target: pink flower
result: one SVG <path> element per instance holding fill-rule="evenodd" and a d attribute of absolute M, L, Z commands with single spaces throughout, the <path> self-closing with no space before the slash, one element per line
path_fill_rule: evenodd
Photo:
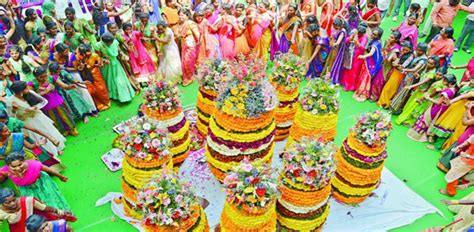
<path fill-rule="evenodd" d="M 247 172 L 250 172 L 253 168 L 253 167 L 250 163 L 246 163 L 242 165 L 242 169 Z"/>
<path fill-rule="evenodd" d="M 178 195 L 175 197 L 175 201 L 178 203 L 179 203 L 183 200 L 183 196 L 182 195 Z"/>
<path fill-rule="evenodd" d="M 152 146 L 155 148 L 159 147 L 161 144 L 161 142 L 157 139 L 153 139 L 151 142 Z"/>
<path fill-rule="evenodd" d="M 138 144 L 142 142 L 143 141 L 141 137 L 137 137 L 134 139 L 134 143 Z"/>
<path fill-rule="evenodd" d="M 171 202 L 172 201 L 168 198 L 165 198 L 163 201 L 163 205 L 168 206 Z"/>

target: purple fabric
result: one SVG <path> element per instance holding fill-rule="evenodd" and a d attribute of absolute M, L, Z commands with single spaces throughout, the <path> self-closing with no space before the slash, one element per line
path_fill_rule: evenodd
<path fill-rule="evenodd" d="M 42 96 L 43 97 L 48 101 L 48 104 L 41 109 L 44 111 L 48 111 L 53 109 L 56 108 L 64 103 L 64 101 L 56 89 L 49 93 Z M 43 85 L 42 86 L 42 87 L 46 87 L 49 85 L 54 85 L 50 83 L 48 83 Z M 57 76 L 53 76 L 53 80 L 56 81 L 58 77 Z"/>
<path fill-rule="evenodd" d="M 181 121 L 179 123 L 172 126 L 168 127 L 168 131 L 171 133 L 175 133 L 181 129 L 185 124 L 186 123 L 186 119 L 184 116 Z"/>
<path fill-rule="evenodd" d="M 469 139 L 470 136 L 474 134 L 474 126 L 470 126 L 468 127 L 467 127 L 463 134 L 460 136 L 457 142 L 458 146 L 459 145 L 463 143 L 468 139 Z"/>
<path fill-rule="evenodd" d="M 227 146 L 229 148 L 234 149 L 232 148 L 238 149 L 241 151 L 245 151 L 249 149 L 256 149 L 265 144 L 269 143 L 274 137 L 275 130 L 274 130 L 266 137 L 264 139 L 252 142 L 242 142 L 228 141 L 218 137 L 216 135 L 215 136 L 211 130 L 208 130 L 208 135 L 212 140 L 213 141 L 218 144 Z"/>
<path fill-rule="evenodd" d="M 277 52 L 279 52 L 279 44 L 276 35 L 276 31 L 274 28 L 271 33 L 271 37 L 270 52 L 270 59 L 273 60 Z"/>
<path fill-rule="evenodd" d="M 343 38 L 341 43 L 337 52 L 337 55 L 334 61 L 331 71 L 330 75 L 332 79 L 332 83 L 335 84 L 339 84 L 341 79 L 342 69 L 343 65 L 344 55 L 347 45 L 348 44 L 343 41 L 346 41 L 347 33 L 344 28 L 333 35 L 335 41 L 338 41 L 337 40 L 342 33 L 343 37 Z"/>
<path fill-rule="evenodd" d="M 360 161 L 362 161 L 367 164 L 369 164 L 369 165 L 373 163 L 378 162 L 387 158 L 387 154 L 386 151 L 382 152 L 380 155 L 373 157 L 368 157 L 358 153 L 355 150 L 351 149 L 346 140 L 343 144 L 344 146 L 344 148 L 347 154 L 354 157 Z"/>
<path fill-rule="evenodd" d="M 283 34 L 280 38 L 279 49 L 280 52 L 283 53 L 288 53 L 289 50 L 291 45 L 290 44 L 286 36 L 286 35 Z"/>

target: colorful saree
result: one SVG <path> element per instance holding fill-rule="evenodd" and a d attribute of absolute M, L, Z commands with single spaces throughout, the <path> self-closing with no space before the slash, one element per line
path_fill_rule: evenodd
<path fill-rule="evenodd" d="M 378 99 L 381 90 L 380 86 L 383 86 L 384 82 L 383 72 L 382 65 L 383 60 L 382 51 L 382 43 L 378 40 L 374 40 L 370 42 L 369 46 L 371 49 L 375 49 L 375 53 L 370 57 L 364 60 L 360 74 L 358 78 L 358 83 L 359 85 L 353 96 L 354 99 L 358 101 L 364 101 L 370 98 L 375 101 Z"/>
<path fill-rule="evenodd" d="M 402 41 L 406 40 L 410 41 L 413 46 L 413 50 L 415 50 L 417 45 L 418 37 L 418 29 L 416 25 L 416 24 L 409 26 L 411 25 L 408 25 L 406 19 L 399 27 L 397 30 L 401 33 L 401 36 L 400 41 Z"/>
<path fill-rule="evenodd" d="M 179 30 L 183 33 L 184 36 L 181 41 L 181 57 L 182 65 L 183 81 L 183 85 L 189 85 L 193 80 L 193 76 L 195 72 L 198 55 L 198 51 L 199 47 L 196 42 L 192 30 L 194 27 L 198 31 L 197 24 L 191 21 L 189 21 L 180 26 Z"/>
<path fill-rule="evenodd" d="M 319 45 L 319 51 L 318 53 L 313 60 L 310 61 L 309 69 L 306 75 L 308 77 L 316 78 L 321 76 L 321 71 L 322 73 L 329 51 L 329 39 L 326 37 L 320 37 L 320 36 L 314 39 L 313 40 L 313 48 L 316 49 Z"/>
<path fill-rule="evenodd" d="M 344 55 L 347 45 L 345 42 L 346 41 L 347 33 L 345 29 L 342 29 L 338 31 L 334 31 L 333 36 L 334 41 L 337 41 L 342 35 L 342 39 L 341 42 L 338 46 L 334 47 L 332 47 L 325 65 L 325 67 L 323 71 L 323 76 L 329 73 L 333 84 L 339 84 L 341 79 L 343 63 L 344 59 Z"/>
<path fill-rule="evenodd" d="M 389 74 L 387 81 L 384 86 L 382 90 L 378 101 L 377 100 L 377 105 L 381 106 L 382 107 L 389 107 L 391 103 L 391 101 L 393 97 L 396 93 L 405 75 L 397 68 L 393 67 L 389 73 L 388 76 Z M 398 63 L 400 65 L 404 68 L 408 67 L 414 58 L 412 53 L 402 55 L 399 60 Z"/>
<path fill-rule="evenodd" d="M 467 65 L 466 71 L 464 72 L 461 82 L 468 81 L 472 75 L 473 77 L 474 75 L 474 57 L 470 59 Z"/>
<path fill-rule="evenodd" d="M 350 43 L 349 48 L 353 47 L 353 51 L 349 58 L 352 62 L 344 62 L 344 70 L 343 68 L 341 83 L 345 91 L 354 91 L 357 89 L 357 85 L 361 81 L 357 79 L 359 79 L 362 67 L 365 62 L 357 57 L 361 56 L 359 55 L 364 55 L 365 49 L 368 42 L 368 38 L 366 34 L 358 35 L 358 41 L 359 45 L 357 47 L 354 43 Z"/>
<path fill-rule="evenodd" d="M 451 39 L 442 39 L 439 34 L 433 38 L 429 45 L 429 53 L 428 51 L 429 56 L 438 56 L 442 55 L 445 57 L 440 58 L 440 67 L 443 66 L 447 66 L 450 62 L 450 58 L 452 57 L 454 50 L 454 41 Z"/>
<path fill-rule="evenodd" d="M 293 35 L 293 31 L 296 26 L 298 29 L 301 25 L 301 18 L 297 16 L 294 16 L 290 19 L 288 19 L 283 22 L 279 29 L 279 34 L 281 35 L 279 43 L 279 51 L 283 53 L 287 53 L 291 51 L 294 55 L 299 55 L 300 52 L 298 46 L 299 42 L 298 41 L 299 39 L 296 33 L 295 38 L 295 43 L 292 44 L 291 41 Z"/>

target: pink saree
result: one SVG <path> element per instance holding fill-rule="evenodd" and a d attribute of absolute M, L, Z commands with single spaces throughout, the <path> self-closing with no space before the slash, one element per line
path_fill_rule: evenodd
<path fill-rule="evenodd" d="M 127 46 L 128 50 L 131 64 L 134 75 L 136 76 L 139 82 L 144 82 L 148 81 L 148 78 L 154 74 L 156 70 L 154 63 L 148 53 L 141 40 L 143 36 L 140 32 L 134 31 L 129 35 L 125 33 L 123 34 L 126 44 L 131 44 L 134 46 Z"/>
<path fill-rule="evenodd" d="M 365 48 L 368 42 L 368 38 L 366 34 L 363 35 L 358 37 L 359 46 L 355 46 L 353 55 L 352 60 L 352 65 L 350 69 L 344 68 L 341 83 L 344 87 L 345 92 L 346 91 L 355 91 L 357 88 L 358 83 L 360 82 L 359 78 L 362 67 L 364 64 L 364 60 L 360 59 L 359 60 L 357 56 L 364 55 L 365 51 Z"/>
<path fill-rule="evenodd" d="M 219 43 L 221 50 L 222 55 L 222 59 L 224 59 L 231 60 L 235 58 L 235 33 L 234 29 L 232 25 L 226 22 L 224 22 L 218 32 L 219 36 Z"/>
<path fill-rule="evenodd" d="M 28 165 L 28 167 L 24 174 L 22 178 L 11 175 L 9 178 L 16 186 L 27 186 L 32 184 L 35 183 L 40 176 L 43 165 L 41 162 L 34 160 L 27 160 L 23 162 L 26 162 Z M 3 166 L 0 170 L 0 171 L 5 172 L 10 172 L 10 170 L 8 166 Z"/>
<path fill-rule="evenodd" d="M 409 40 L 413 46 L 413 50 L 415 50 L 417 45 L 418 37 L 418 29 L 416 25 L 416 24 L 409 26 L 405 20 L 400 26 L 398 29 L 402 36 L 401 35 L 400 41 L 407 40 Z"/>
<path fill-rule="evenodd" d="M 251 33 L 250 34 L 250 38 L 253 43 L 255 43 L 254 52 L 258 58 L 261 58 L 265 60 L 267 54 L 269 50 L 271 39 L 271 33 L 269 28 L 270 24 L 269 20 L 262 19 L 260 23 L 256 23 L 252 25 Z"/>

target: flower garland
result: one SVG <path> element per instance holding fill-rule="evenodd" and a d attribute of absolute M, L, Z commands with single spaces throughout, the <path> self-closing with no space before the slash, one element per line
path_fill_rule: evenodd
<path fill-rule="evenodd" d="M 163 81 L 159 81 L 154 83 L 150 83 L 146 90 L 145 90 L 143 95 L 144 101 L 142 107 L 162 114 L 166 112 L 170 112 L 176 110 L 174 109 L 180 108 L 181 103 L 179 99 L 179 91 L 177 86 L 171 83 L 167 83 Z"/>
<path fill-rule="evenodd" d="M 202 212 L 194 193 L 190 187 L 190 183 L 180 182 L 175 173 L 164 168 L 159 176 L 151 180 L 144 188 L 139 191 L 137 198 L 137 210 L 143 214 L 143 224 L 147 227 L 158 228 L 152 231 L 179 231 L 183 230 L 185 231 L 191 228 L 196 224 L 199 224 L 199 220 Z"/>
<path fill-rule="evenodd" d="M 276 180 L 272 176 L 272 172 L 270 167 L 266 165 L 254 165 L 248 159 L 244 159 L 238 166 L 234 167 L 232 171 L 224 178 L 224 191 L 226 195 L 226 202 L 221 219 L 221 227 L 223 231 L 265 231 L 274 230 L 276 225 L 275 199 L 277 191 Z"/>
<path fill-rule="evenodd" d="M 356 124 L 353 128 L 355 138 L 369 147 L 376 147 L 380 146 L 385 145 L 387 139 L 390 134 L 392 127 L 391 120 L 391 116 L 388 112 L 378 111 L 364 113 L 359 117 Z"/>
<path fill-rule="evenodd" d="M 283 169 L 281 173 L 279 189 L 282 194 L 278 197 L 277 206 L 277 218 L 281 225 L 292 230 L 301 231 L 312 231 L 321 228 L 324 223 L 329 212 L 329 207 L 328 202 L 331 190 L 330 182 L 335 172 L 336 167 L 333 156 L 336 150 L 335 145 L 331 142 L 325 144 L 321 140 L 308 137 L 304 137 L 300 143 L 295 143 L 285 150 L 283 154 Z"/>

